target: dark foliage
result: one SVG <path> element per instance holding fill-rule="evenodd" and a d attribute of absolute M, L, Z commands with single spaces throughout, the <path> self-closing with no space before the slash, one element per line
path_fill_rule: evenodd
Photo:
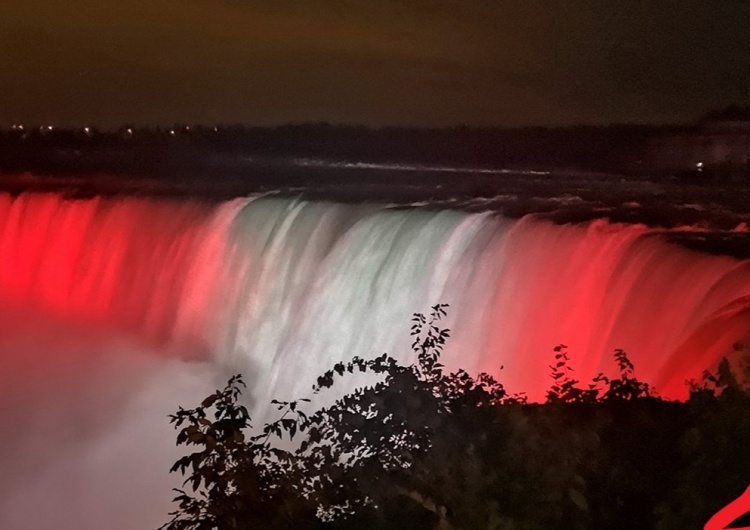
<path fill-rule="evenodd" d="M 744 449 L 750 444 L 750 397 L 724 361 L 716 374 L 706 372 L 701 384 L 694 383 L 689 403 L 666 402 L 634 376 L 634 367 L 624 351 L 615 350 L 616 379 L 600 374 L 585 386 L 575 380 L 565 345 L 554 348 L 555 362 L 551 367 L 553 383 L 545 404 L 528 404 L 523 395 L 508 395 L 501 384 L 485 373 L 474 377 L 463 371 L 447 372 L 439 361 L 450 332 L 438 326 L 447 306 L 436 305 L 428 317 L 416 313 L 411 324 L 416 363 L 406 366 L 385 354 L 369 360 L 356 357 L 346 363 L 338 363 L 318 379 L 313 391 L 321 393 L 349 374 L 368 373 L 378 377 L 378 382 L 337 399 L 332 405 L 306 415 L 303 401 L 274 402 L 281 417 L 253 434 L 248 413 L 238 400 L 243 383 L 239 375 L 193 410 L 180 409 L 171 419 L 179 431 L 177 443 L 199 448 L 176 462 L 172 469 L 186 476 L 185 490 L 178 490 L 177 508 L 163 530 L 187 530 L 257 528 L 415 528 L 574 529 L 699 528 L 715 511 L 743 491 L 750 479 L 750 458 Z"/>
<path fill-rule="evenodd" d="M 278 421 L 266 425 L 258 435 L 247 437 L 245 433 L 251 426 L 247 409 L 237 402 L 244 385 L 240 376 L 233 376 L 224 389 L 209 396 L 196 409 L 186 410 L 181 408 L 169 419 L 179 430 L 177 445 L 197 446 L 198 450 L 179 459 L 169 471 L 187 475 L 184 485 L 192 491 L 178 490 L 174 501 L 179 505 L 171 521 L 161 528 L 172 530 L 199 530 L 253 528 L 313 528 L 318 522 L 313 512 L 305 512 L 305 505 L 294 502 L 297 492 L 286 467 L 288 454 L 270 444 L 271 437 L 299 421 L 304 421 L 304 414 L 298 411 L 296 419 L 287 417 L 290 412 L 294 415 L 295 407 L 289 405 L 285 414 Z"/>

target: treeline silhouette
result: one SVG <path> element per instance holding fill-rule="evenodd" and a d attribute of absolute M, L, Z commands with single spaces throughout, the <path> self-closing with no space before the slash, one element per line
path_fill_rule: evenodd
<path fill-rule="evenodd" d="M 63 129 L 47 126 L 18 126 L 0 132 L 0 171 L 10 173 L 27 171 L 42 174 L 97 173 L 142 175 L 174 171 L 195 166 L 216 168 L 218 158 L 249 157 L 280 159 L 295 157 L 356 162 L 383 162 L 489 168 L 563 168 L 602 171 L 636 171 L 650 135 L 665 129 L 650 126 L 618 125 L 603 127 L 531 128 L 518 129 L 457 127 L 434 129 L 400 128 L 376 128 L 319 123 L 271 127 L 220 126 L 214 127 L 176 125 L 171 127 L 143 128 L 126 126 L 114 131 L 99 131 L 93 128 Z"/>

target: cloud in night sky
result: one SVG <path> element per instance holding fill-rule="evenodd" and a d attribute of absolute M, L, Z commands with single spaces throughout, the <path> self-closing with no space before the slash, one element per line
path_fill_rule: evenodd
<path fill-rule="evenodd" d="M 584 123 L 689 121 L 705 111 L 732 103 L 750 104 L 750 4 L 744 0 L 612 0 L 455 0 L 415 1 L 377 0 L 284 1 L 224 0 L 5 0 L 0 8 L 0 124 L 18 121 L 111 126 L 129 122 L 149 124 L 179 122 L 271 124 L 308 121 L 414 125 L 551 125 Z"/>

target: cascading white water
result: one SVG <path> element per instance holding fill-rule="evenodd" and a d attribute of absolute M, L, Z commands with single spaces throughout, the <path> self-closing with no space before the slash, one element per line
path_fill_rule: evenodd
<path fill-rule="evenodd" d="M 639 375 L 669 397 L 685 396 L 684 380 L 699 374 L 750 334 L 750 263 L 725 257 L 704 255 L 667 243 L 658 233 L 640 225 L 609 224 L 605 221 L 559 226 L 530 216 L 510 221 L 491 213 L 473 214 L 449 210 L 350 205 L 277 198 L 232 201 L 221 205 L 148 199 L 65 200 L 57 195 L 0 196 L 0 422 L 15 434 L 0 441 L 0 528 L 150 528 L 165 520 L 173 480 L 166 472 L 177 453 L 165 415 L 179 404 L 191 406 L 234 371 L 244 371 L 261 415 L 269 398 L 306 397 L 316 377 L 338 360 L 387 353 L 408 360 L 408 322 L 412 313 L 441 302 L 452 305 L 447 325 L 454 333 L 444 360 L 448 366 L 495 373 L 509 389 L 540 398 L 548 385 L 548 366 L 554 345 L 568 344 L 577 375 L 584 380 L 601 370 L 612 371 L 611 350 L 627 349 Z"/>
<path fill-rule="evenodd" d="M 641 376 L 670 397 L 685 396 L 685 379 L 697 375 L 743 340 L 750 329 L 746 298 L 750 293 L 750 264 L 725 257 L 702 255 L 666 242 L 658 233 L 640 225 L 615 225 L 602 221 L 579 225 L 558 226 L 529 216 L 514 222 L 493 215 L 441 210 L 389 209 L 277 200 L 261 200 L 249 204 L 234 219 L 230 241 L 231 265 L 221 270 L 226 276 L 218 283 L 228 289 L 223 310 L 220 346 L 212 351 L 242 364 L 248 360 L 258 366 L 271 395 L 301 396 L 308 391 L 311 375 L 342 359 L 385 352 L 406 356 L 407 322 L 411 313 L 441 302 L 452 305 L 449 324 L 455 335 L 445 359 L 448 365 L 498 374 L 500 365 L 505 365 L 501 378 L 509 388 L 540 398 L 547 387 L 550 352 L 557 343 L 568 344 L 581 379 L 612 368 L 611 351 L 621 347 L 630 352 Z M 716 339 L 706 343 L 706 332 Z M 734 303 L 734 311 L 722 311 Z"/>

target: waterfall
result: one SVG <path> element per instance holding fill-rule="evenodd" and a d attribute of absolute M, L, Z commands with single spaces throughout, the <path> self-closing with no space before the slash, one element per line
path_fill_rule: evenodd
<path fill-rule="evenodd" d="M 69 200 L 56 195 L 24 194 L 0 197 L 0 419 L 19 434 L 0 443 L 0 465 L 7 471 L 0 481 L 0 526 L 10 528 L 133 528 L 130 501 L 122 500 L 123 488 L 141 492 L 138 526 L 162 523 L 170 496 L 167 478 L 145 481 L 135 470 L 148 468 L 151 477 L 165 476 L 175 449 L 164 415 L 180 404 L 190 406 L 236 370 L 245 373 L 259 412 L 268 399 L 306 397 L 316 377 L 338 360 L 389 353 L 406 362 L 410 359 L 408 332 L 410 314 L 440 302 L 451 304 L 447 325 L 454 332 L 443 359 L 447 367 L 494 373 L 508 388 L 540 399 L 548 385 L 553 346 L 567 344 L 577 376 L 584 381 L 601 371 L 613 373 L 612 349 L 623 348 L 631 355 L 638 377 L 655 385 L 664 397 L 685 398 L 685 382 L 746 341 L 750 332 L 750 262 L 702 254 L 669 243 L 658 229 L 602 221 L 562 226 L 531 216 L 511 221 L 491 212 L 469 213 L 453 210 L 336 203 L 267 197 L 222 203 L 142 198 L 100 198 Z M 100 513 L 90 507 L 90 499 L 116 476 L 121 482 Z M 57 515 L 50 518 L 23 510 L 23 498 L 33 496 Z M 70 476 L 82 485 L 77 491 L 63 491 Z M 112 524 L 121 515 L 127 522 Z"/>
<path fill-rule="evenodd" d="M 440 302 L 452 305 L 450 323 L 455 336 L 445 360 L 451 365 L 496 373 L 503 364 L 506 383 L 533 392 L 543 389 L 549 354 L 555 344 L 567 343 L 583 378 L 609 367 L 611 350 L 624 347 L 636 360 L 640 375 L 670 394 L 679 393 L 683 377 L 707 367 L 736 342 L 744 340 L 744 328 L 735 324 L 745 312 L 750 289 L 749 264 L 726 257 L 702 255 L 666 242 L 658 232 L 641 225 L 610 224 L 605 221 L 560 226 L 528 216 L 511 222 L 490 213 L 470 214 L 458 211 L 337 204 L 290 199 L 240 200 L 219 205 L 147 199 L 65 200 L 55 195 L 25 195 L 15 198 L 0 195 L 0 299 L 12 304 L 137 334 L 158 344 L 181 344 L 189 356 L 201 349 L 219 363 L 240 369 L 248 362 L 267 379 L 306 392 L 310 375 L 352 355 L 403 354 L 409 315 Z M 712 333 L 711 352 L 690 350 L 693 340 L 704 346 Z"/>

